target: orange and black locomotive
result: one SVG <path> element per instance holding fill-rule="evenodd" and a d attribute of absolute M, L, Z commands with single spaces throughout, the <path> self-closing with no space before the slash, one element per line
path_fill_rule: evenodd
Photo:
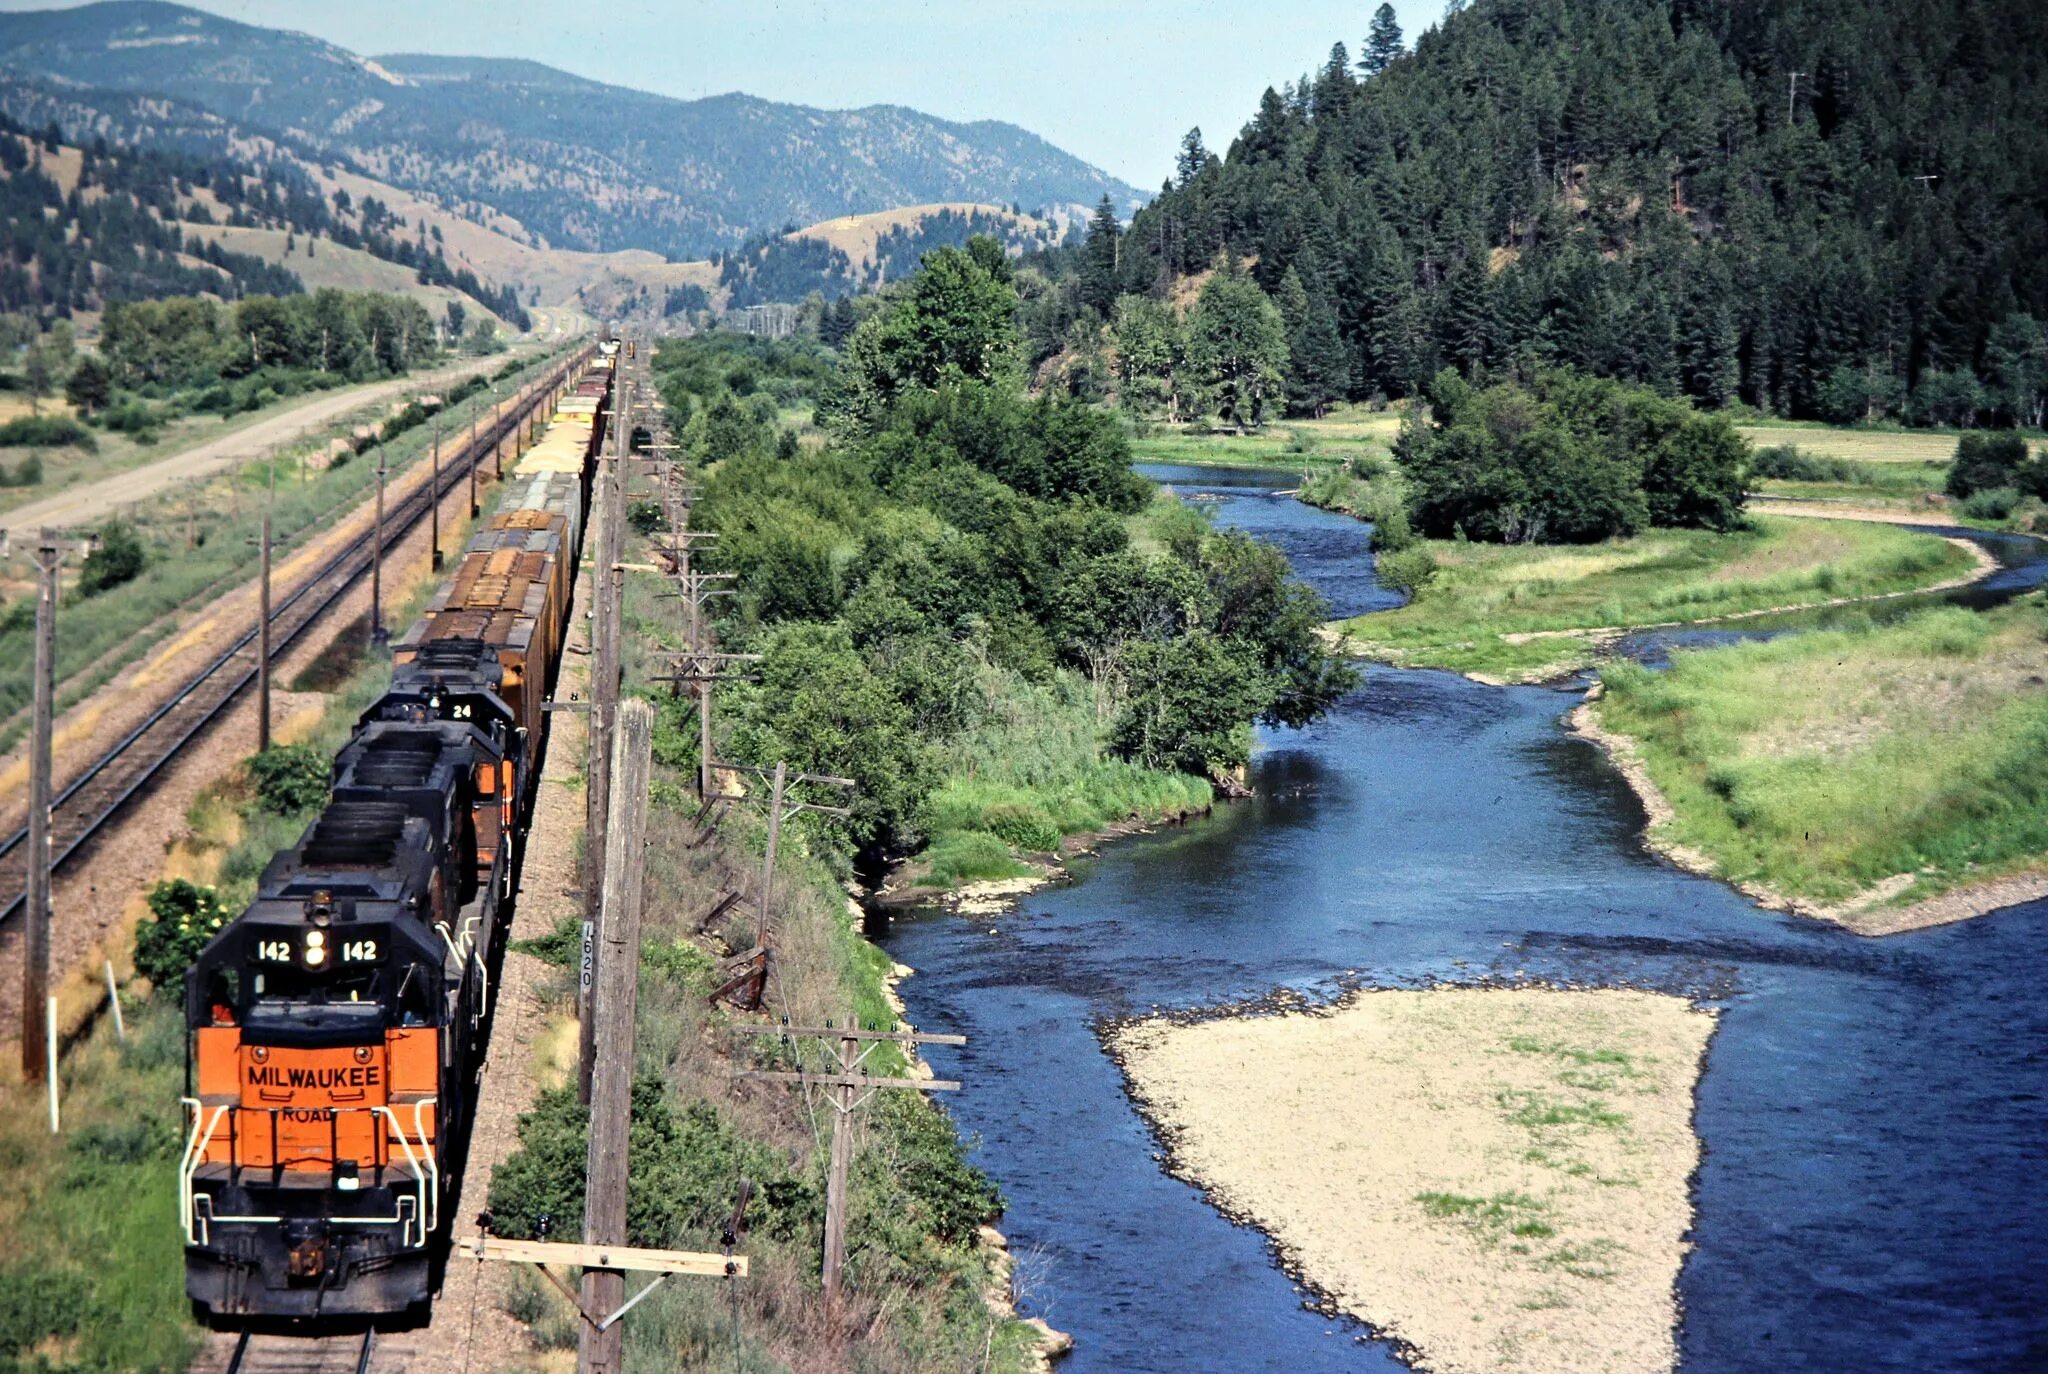
<path fill-rule="evenodd" d="M 178 1176 L 189 1297 L 207 1313 L 291 1318 L 392 1314 L 423 1307 L 433 1295 L 475 1106 L 498 966 L 542 738 L 543 706 L 564 638 L 594 456 L 602 445 L 616 344 L 607 344 L 568 382 L 545 434 L 512 467 L 503 497 L 422 619 L 393 645 L 394 678 L 335 760 L 330 800 L 302 837 L 268 864 L 251 906 L 210 941 L 187 976 L 187 1134 Z"/>

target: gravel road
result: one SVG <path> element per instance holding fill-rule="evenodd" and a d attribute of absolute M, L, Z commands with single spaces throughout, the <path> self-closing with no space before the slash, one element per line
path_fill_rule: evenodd
<path fill-rule="evenodd" d="M 366 404 L 502 366 L 506 359 L 503 354 L 465 360 L 434 371 L 323 393 L 289 405 L 247 427 L 164 458 L 31 503 L 0 517 L 0 529 L 21 533 L 45 526 L 63 528 L 90 524 L 191 479 L 206 476 L 262 456 L 267 450 L 295 439 L 303 430 L 327 426 Z"/>

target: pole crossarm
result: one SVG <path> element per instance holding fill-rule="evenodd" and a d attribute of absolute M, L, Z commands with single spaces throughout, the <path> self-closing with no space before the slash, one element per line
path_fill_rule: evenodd
<path fill-rule="evenodd" d="M 479 1234 L 460 1243 L 462 1249 L 477 1259 L 542 1264 L 557 1263 L 587 1268 L 707 1277 L 747 1277 L 749 1272 L 747 1256 L 623 1246 L 608 1246 L 563 1242 L 542 1242 L 513 1240 Z"/>
<path fill-rule="evenodd" d="M 853 788 L 858 786 L 857 780 L 829 775 L 790 772 L 785 774 L 787 781 L 813 782 L 845 788 Z M 749 773 L 766 777 L 774 776 L 776 770 L 752 766 L 721 762 L 717 767 L 730 771 Z M 829 1032 L 836 1035 L 840 1032 Z"/>
<path fill-rule="evenodd" d="M 727 1028 L 737 1033 L 785 1036 L 804 1036 L 921 1044 L 938 1044 L 962 1046 L 968 1043 L 967 1037 L 962 1035 L 915 1032 L 890 1032 L 848 1028 L 795 1026 L 780 1024 L 762 1025 L 735 1025 Z"/>
<path fill-rule="evenodd" d="M 873 1076 L 864 1073 L 844 1074 L 822 1074 L 794 1071 L 748 1070 L 735 1073 L 737 1078 L 775 1082 L 798 1083 L 808 1086 L 839 1086 L 857 1089 L 880 1088 L 900 1088 L 939 1091 L 959 1091 L 963 1087 L 960 1081 Z"/>

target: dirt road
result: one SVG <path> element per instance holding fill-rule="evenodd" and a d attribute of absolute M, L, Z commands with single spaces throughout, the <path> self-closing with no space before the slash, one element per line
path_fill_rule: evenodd
<path fill-rule="evenodd" d="M 503 354 L 466 360 L 432 371 L 316 395 L 285 407 L 247 427 L 156 461 L 20 507 L 0 517 L 0 529 L 20 533 L 47 526 L 61 528 L 88 525 L 190 479 L 204 477 L 261 456 L 268 450 L 292 440 L 306 429 L 325 427 L 362 406 L 437 383 L 443 383 L 502 366 L 507 358 Z"/>

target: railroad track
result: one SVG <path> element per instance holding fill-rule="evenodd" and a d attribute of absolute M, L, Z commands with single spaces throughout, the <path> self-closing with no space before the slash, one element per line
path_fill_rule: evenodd
<path fill-rule="evenodd" d="M 213 1332 L 190 1368 L 191 1374 L 406 1374 L 425 1369 L 415 1332 L 381 1333 L 372 1326 L 323 1334 L 299 1334 L 282 1330 L 221 1330 Z"/>
<path fill-rule="evenodd" d="M 222 1374 L 368 1374 L 376 1351 L 376 1333 L 373 1327 L 362 1332 L 316 1337 L 242 1331 L 236 1336 Z"/>
<path fill-rule="evenodd" d="M 53 872 L 62 869 L 123 806 L 145 789 L 183 748 L 228 709 L 257 676 L 259 630 L 254 626 L 191 677 L 161 706 L 103 753 L 54 796 L 49 831 Z M 538 398 L 571 373 L 581 354 L 554 368 L 527 403 L 480 430 L 474 447 L 465 442 L 442 464 L 439 483 L 427 483 L 385 510 L 386 544 L 408 533 L 437 502 L 468 481 L 465 464 L 486 454 L 527 420 Z M 272 607 L 272 655 L 274 660 L 370 570 L 374 551 L 357 544 L 335 555 Z M 0 924 L 11 924 L 26 902 L 27 831 L 25 826 L 0 843 L 0 893 L 9 894 Z"/>

